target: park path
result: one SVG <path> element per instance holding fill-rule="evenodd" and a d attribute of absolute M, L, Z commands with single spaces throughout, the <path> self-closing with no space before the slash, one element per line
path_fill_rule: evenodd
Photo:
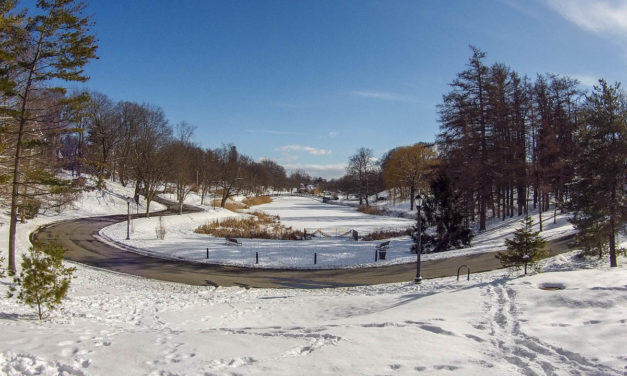
<path fill-rule="evenodd" d="M 101 229 L 112 224 L 126 220 L 126 215 L 113 215 L 56 222 L 42 227 L 31 234 L 31 240 L 46 241 L 57 239 L 67 250 L 65 257 L 69 260 L 91 266 L 142 277 L 193 285 L 238 286 L 257 288 L 325 288 L 413 281 L 416 274 L 416 263 L 354 269 L 294 270 L 252 268 L 195 263 L 169 260 L 137 254 L 101 241 L 98 234 Z M 436 278 L 456 275 L 460 265 L 467 265 L 472 273 L 492 270 L 501 268 L 499 261 L 495 257 L 495 252 L 454 257 L 439 260 L 423 261 L 421 265 L 422 278 Z M 568 251 L 567 243 L 570 236 L 547 243 L 550 256 Z M 172 209 L 152 215 L 172 215 Z M 186 207 L 185 211 L 194 211 L 194 207 Z"/>

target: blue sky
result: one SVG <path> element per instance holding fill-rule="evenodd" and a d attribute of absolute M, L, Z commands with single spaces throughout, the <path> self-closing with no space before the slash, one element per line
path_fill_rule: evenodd
<path fill-rule="evenodd" d="M 346 161 L 360 146 L 371 148 L 378 157 L 391 148 L 435 139 L 439 127 L 436 107 L 456 74 L 462 70 L 470 54 L 470 43 L 487 52 L 487 63 L 502 62 L 523 74 L 556 73 L 579 78 L 585 87 L 600 77 L 627 84 L 627 1 L 552 0 L 346 1 L 283 1 L 247 0 L 228 1 L 90 0 L 87 10 L 95 22 L 94 31 L 99 41 L 98 60 L 90 63 L 86 69 L 91 78 L 87 86 L 118 100 L 146 102 L 162 107 L 172 124 L 184 121 L 196 126 L 195 143 L 211 149 L 230 142 L 255 159 L 270 158 L 290 169 L 303 168 L 313 176 L 336 177 L 343 174 Z"/>

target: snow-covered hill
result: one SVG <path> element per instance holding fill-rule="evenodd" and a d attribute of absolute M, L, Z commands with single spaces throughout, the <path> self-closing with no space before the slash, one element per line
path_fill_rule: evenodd
<path fill-rule="evenodd" d="M 200 287 L 154 281 L 76 265 L 77 270 L 68 299 L 61 309 L 41 323 L 32 310 L 4 297 L 0 299 L 0 375 L 309 375 L 332 374 L 518 375 L 539 374 L 624 375 L 627 370 L 627 321 L 627 277 L 626 258 L 621 256 L 618 268 L 608 268 L 606 260 L 581 260 L 572 252 L 543 262 L 543 273 L 525 277 L 504 270 L 472 275 L 470 281 L 447 278 L 422 281 L 422 285 L 407 283 L 348 288 L 312 290 L 282 290 Z M 43 217 L 19 227 L 20 253 L 27 248 L 27 235 L 39 224 L 66 217 L 94 213 L 98 200 L 84 199 L 73 212 L 58 216 Z M 4 296 L 8 288 L 9 278 L 0 280 L 0 295 Z M 6 224 L 0 227 L 2 249 L 6 249 Z M 111 206 L 110 211 L 126 212 L 124 204 Z"/>

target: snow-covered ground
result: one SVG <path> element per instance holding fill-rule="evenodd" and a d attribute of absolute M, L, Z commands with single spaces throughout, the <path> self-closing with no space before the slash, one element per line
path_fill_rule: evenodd
<path fill-rule="evenodd" d="M 399 374 L 521 375 L 538 374 L 624 375 L 627 368 L 627 345 L 625 313 L 627 309 L 627 268 L 600 267 L 588 270 L 549 272 L 527 277 L 498 272 L 473 275 L 469 282 L 448 278 L 424 281 L 420 286 L 408 283 L 363 287 L 319 290 L 281 290 L 199 287 L 145 280 L 79 266 L 68 299 L 61 309 L 42 322 L 36 319 L 33 310 L 6 299 L 0 300 L 0 374 L 9 375 L 284 375 L 357 374 L 364 375 Z M 557 270 L 591 266 L 579 262 L 569 254 L 551 261 Z M 563 286 L 563 290 L 541 290 L 543 284 Z M 2 295 L 8 286 L 4 281 L 0 287 Z"/>
<path fill-rule="evenodd" d="M 214 209 L 207 208 L 205 212 L 160 218 L 143 218 L 133 220 L 131 240 L 126 240 L 126 222 L 110 226 L 100 231 L 103 238 L 135 248 L 137 252 L 166 258 L 183 259 L 199 262 L 267 268 L 330 268 L 376 266 L 413 262 L 416 256 L 410 253 L 411 239 L 407 236 L 390 239 L 390 247 L 384 260 L 375 261 L 375 246 L 384 241 L 354 241 L 350 236 L 350 230 L 355 229 L 361 234 L 383 229 L 404 229 L 413 225 L 415 221 L 410 219 L 370 215 L 359 212 L 353 207 L 325 204 L 315 199 L 303 197 L 278 197 L 271 203 L 252 207 L 280 217 L 282 224 L 297 229 L 306 229 L 310 234 L 320 230 L 330 237 L 316 237 L 307 241 L 290 241 L 255 239 L 241 239 L 242 246 L 226 246 L 224 239 L 193 233 L 197 227 L 214 219 L 242 215 L 223 209 Z M 520 218 L 511 218 L 504 222 L 497 220 L 489 222 L 489 230 L 478 235 L 474 240 L 471 247 L 447 252 L 424 255 L 423 259 L 428 260 L 500 250 L 504 248 L 504 242 L 520 224 Z M 557 221 L 547 220 L 542 235 L 547 239 L 554 239 L 572 233 L 573 229 L 566 215 L 558 215 Z M 164 240 L 157 239 L 155 228 L 159 226 L 160 220 L 167 232 Z M 255 263 L 259 254 L 259 264 Z M 207 247 L 210 251 L 207 260 Z"/>
<path fill-rule="evenodd" d="M 426 280 L 420 285 L 404 283 L 332 289 L 304 290 L 297 289 L 281 290 L 186 286 L 123 275 L 79 265 L 67 299 L 60 310 L 53 312 L 45 322 L 37 320 L 34 310 L 5 297 L 10 279 L 0 279 L 0 375 L 315 375 L 326 374 L 375 375 L 410 374 L 441 375 L 625 375 L 627 371 L 627 276 L 626 257 L 620 256 L 618 268 L 608 268 L 608 260 L 581 260 L 572 252 L 543 261 L 543 273 L 525 277 L 504 270 L 472 275 L 470 281 L 447 278 Z M 38 224 L 91 213 L 97 200 L 85 199 L 73 212 L 54 217 L 42 217 L 19 227 L 18 243 L 20 254 L 28 247 L 27 236 Z M 6 222 L 0 229 L 0 248 L 6 249 Z M 112 209 L 126 212 L 126 204 Z M 561 290 L 545 290 L 541 287 L 556 287 Z"/>

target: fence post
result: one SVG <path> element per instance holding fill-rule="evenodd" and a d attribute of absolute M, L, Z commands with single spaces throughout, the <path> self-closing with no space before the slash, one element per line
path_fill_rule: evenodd
<path fill-rule="evenodd" d="M 206 251 L 206 259 L 209 259 L 209 248 L 207 248 Z"/>
<path fill-rule="evenodd" d="M 314 265 L 318 264 L 317 263 L 317 253 L 314 253 Z"/>
<path fill-rule="evenodd" d="M 259 259 L 258 252 L 256 252 L 256 262 L 254 263 L 258 264 Z"/>
<path fill-rule="evenodd" d="M 379 261 L 378 260 L 378 250 L 375 249 L 375 262 Z"/>

